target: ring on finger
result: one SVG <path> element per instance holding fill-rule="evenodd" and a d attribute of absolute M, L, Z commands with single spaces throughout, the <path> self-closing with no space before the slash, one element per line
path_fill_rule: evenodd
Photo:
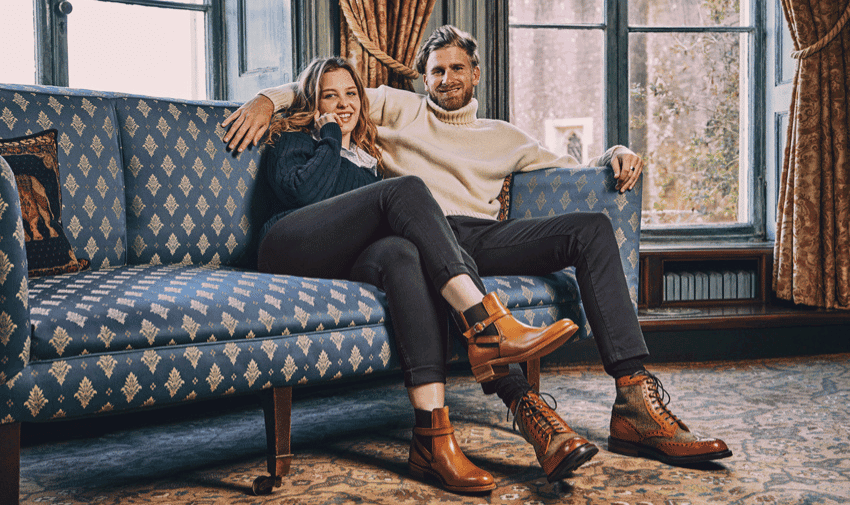
<path fill-rule="evenodd" d="M 636 169 L 637 168 L 633 166 L 631 167 L 630 168 L 631 171 L 635 171 Z"/>

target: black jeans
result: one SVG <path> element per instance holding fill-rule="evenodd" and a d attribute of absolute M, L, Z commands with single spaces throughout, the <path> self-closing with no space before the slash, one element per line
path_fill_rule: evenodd
<path fill-rule="evenodd" d="M 461 246 L 477 267 L 477 273 L 482 276 L 501 275 L 544 275 L 571 266 L 575 267 L 582 302 L 602 360 L 605 367 L 629 359 L 642 359 L 648 357 L 648 351 L 630 298 L 612 225 L 609 219 L 603 213 L 572 213 L 546 218 L 510 219 L 502 222 L 461 216 L 449 216 L 448 220 Z"/>
<path fill-rule="evenodd" d="M 460 274 L 469 274 L 477 285 L 483 286 L 458 244 L 440 208 L 423 182 L 418 177 L 406 176 L 381 181 L 299 209 L 283 217 L 272 226 L 261 242 L 258 254 L 258 270 L 265 272 L 313 277 L 349 279 L 373 284 L 386 291 L 397 349 L 399 349 L 407 387 L 433 382 L 445 382 L 448 347 L 448 311 L 439 291 L 448 280 Z"/>

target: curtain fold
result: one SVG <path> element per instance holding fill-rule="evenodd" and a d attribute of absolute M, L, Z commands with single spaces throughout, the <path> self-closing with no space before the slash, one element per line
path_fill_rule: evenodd
<path fill-rule="evenodd" d="M 777 226 L 774 254 L 773 286 L 777 297 L 800 304 L 831 309 L 835 308 L 850 309 L 850 147 L 850 4 L 850 0 L 782 0 L 782 6 L 796 49 L 792 54 L 798 61 L 795 74 L 777 212 Z"/>
<path fill-rule="evenodd" d="M 341 14 L 340 25 L 340 49 L 341 55 L 354 61 L 361 74 L 367 87 L 375 87 L 385 84 L 402 89 L 413 90 L 412 80 L 419 77 L 418 72 L 411 68 L 422 36 L 422 31 L 427 24 L 437 0 L 339 0 Z"/>

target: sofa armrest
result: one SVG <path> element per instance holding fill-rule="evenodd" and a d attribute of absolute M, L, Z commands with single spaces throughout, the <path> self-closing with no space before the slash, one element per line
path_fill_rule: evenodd
<path fill-rule="evenodd" d="M 5 384 L 27 365 L 29 359 L 30 341 L 30 318 L 28 304 L 27 260 L 19 197 L 14 175 L 6 160 L 0 157 L 0 302 L 0 368 L 0 386 Z"/>
<path fill-rule="evenodd" d="M 632 190 L 622 194 L 615 190 L 616 184 L 611 167 L 582 167 L 578 168 L 555 168 L 531 172 L 514 173 L 512 184 L 509 218 L 543 217 L 574 212 L 601 212 L 607 215 L 612 222 L 626 278 L 633 304 L 637 309 L 639 249 L 642 196 L 642 177 Z"/>

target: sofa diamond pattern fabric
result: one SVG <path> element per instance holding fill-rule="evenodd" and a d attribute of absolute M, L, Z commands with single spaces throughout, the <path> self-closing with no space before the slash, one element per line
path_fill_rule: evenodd
<path fill-rule="evenodd" d="M 4 387 L 8 380 L 27 365 L 29 360 L 30 336 L 26 249 L 20 207 L 13 204 L 18 197 L 13 171 L 4 158 L 0 156 L 0 241 L 3 245 L 0 255 L 0 291 L 3 295 L 3 302 L 0 306 L 0 364 L 4 365 L 0 371 L 0 388 Z"/>
<path fill-rule="evenodd" d="M 634 307 L 637 309 L 638 289 L 638 274 L 642 178 L 631 191 L 620 194 L 615 191 L 616 182 L 611 168 L 590 167 L 575 170 L 549 169 L 540 171 L 514 174 L 511 192 L 510 218 L 552 216 L 572 212 L 601 212 L 611 219 L 620 251 L 621 260 Z M 581 318 L 575 320 L 582 330 L 581 338 L 593 337 L 582 310 Z M 574 267 L 566 270 L 574 284 Z M 616 193 L 615 197 L 608 196 Z"/>
<path fill-rule="evenodd" d="M 127 177 L 129 263 L 234 265 L 253 251 L 253 234 L 261 222 L 251 214 L 264 209 L 252 209 L 250 205 L 258 188 L 258 178 L 261 150 L 253 149 L 238 155 L 226 150 L 221 138 L 224 132 L 219 123 L 239 105 L 202 107 L 196 102 L 167 101 L 141 97 L 123 97 L 116 102 Z"/>
<path fill-rule="evenodd" d="M 93 357 L 78 356 L 65 359 L 34 362 L 6 384 L 12 398 L 0 404 L 0 417 L 4 422 L 37 421 L 78 417 L 114 411 L 152 407 L 177 402 L 198 400 L 286 385 L 295 386 L 394 369 L 399 365 L 391 348 L 391 339 L 384 326 L 377 325 L 262 339 L 245 339 L 220 345 L 208 342 L 143 350 L 118 350 Z"/>
<path fill-rule="evenodd" d="M 37 359 L 52 359 L 120 350 L 156 348 L 162 346 L 256 338 L 383 324 L 383 294 L 373 287 L 345 281 L 282 276 L 228 269 L 173 265 L 140 265 L 31 280 L 30 285 L 30 307 L 33 329 L 32 355 Z"/>
<path fill-rule="evenodd" d="M 42 421 L 201 399 L 283 385 L 303 385 L 335 378 L 399 370 L 382 292 L 369 285 L 345 281 L 278 276 L 220 268 L 145 265 L 81 272 L 34 281 L 30 295 L 34 329 L 33 362 L 7 386 L 15 399 L 0 403 L 0 420 Z M 548 324 L 569 314 L 577 293 L 558 274 L 544 277 L 488 277 L 484 279 L 486 290 L 495 292 L 520 320 L 529 324 Z M 217 293 L 218 301 L 208 304 L 207 318 L 193 317 L 184 297 L 191 298 L 198 287 Z M 250 294 L 253 316 L 239 313 L 238 324 L 231 326 L 224 314 L 240 306 L 239 287 Z M 165 297 L 138 296 L 156 285 Z M 263 305 L 281 305 L 281 311 L 264 313 Z M 455 351 L 462 357 L 463 349 L 457 337 Z M 151 328 L 174 332 L 164 336 Z M 114 324 L 121 318 L 123 326 Z"/>
<path fill-rule="evenodd" d="M 67 234 L 77 258 L 89 260 L 94 269 L 126 264 L 126 227 L 124 203 L 124 179 L 117 133 L 117 122 L 114 109 L 110 101 L 112 94 L 55 87 L 4 85 L 0 93 L 0 139 L 27 135 L 50 129 L 58 129 L 58 154 L 62 191 L 62 213 Z"/>

